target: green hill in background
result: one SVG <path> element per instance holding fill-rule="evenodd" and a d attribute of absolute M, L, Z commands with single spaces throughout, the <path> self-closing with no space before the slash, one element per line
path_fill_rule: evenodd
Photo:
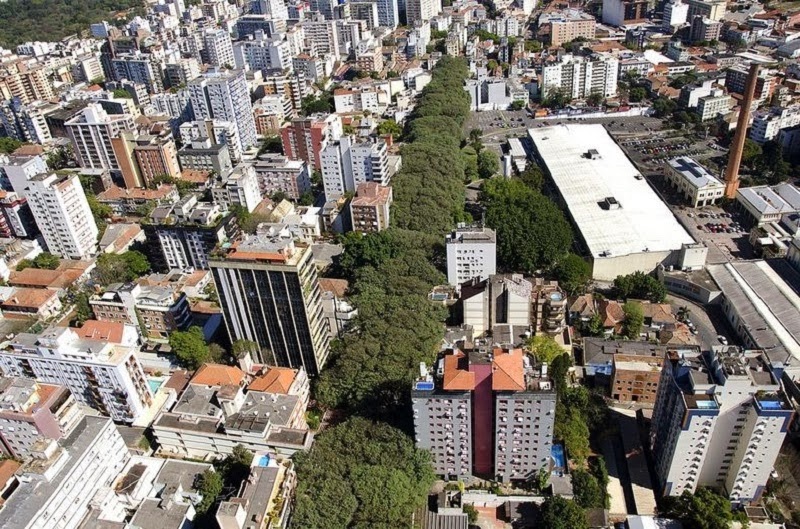
<path fill-rule="evenodd" d="M 106 20 L 111 23 L 115 15 L 122 14 L 133 8 L 141 8 L 144 4 L 143 0 L 8 0 L 0 4 L 0 46 L 13 48 L 19 44 L 30 41 L 57 41 L 71 34 L 78 34 L 89 30 L 90 24 Z M 127 14 L 127 19 L 135 15 L 139 10 Z"/>

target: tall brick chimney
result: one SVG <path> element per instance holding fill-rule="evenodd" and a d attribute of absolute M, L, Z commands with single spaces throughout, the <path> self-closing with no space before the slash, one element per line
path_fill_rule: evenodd
<path fill-rule="evenodd" d="M 725 196 L 730 199 L 735 199 L 739 186 L 739 172 L 744 145 L 747 137 L 747 130 L 749 122 L 750 112 L 755 92 L 759 71 L 759 64 L 753 63 L 750 68 L 745 88 L 743 100 L 741 105 L 735 134 L 730 149 L 728 162 L 725 173 Z"/>

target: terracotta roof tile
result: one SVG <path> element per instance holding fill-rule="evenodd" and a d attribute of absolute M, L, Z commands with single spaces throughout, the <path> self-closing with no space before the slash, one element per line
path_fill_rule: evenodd
<path fill-rule="evenodd" d="M 121 343 L 123 337 L 125 325 L 123 323 L 115 322 L 92 320 L 87 320 L 81 327 L 75 330 L 79 337 L 88 339 L 97 340 L 115 343 Z"/>
<path fill-rule="evenodd" d="M 521 391 L 525 389 L 525 382 L 523 362 L 523 353 L 522 349 L 515 349 L 506 351 L 499 349 L 495 349 L 492 365 L 492 389 L 495 391 Z"/>
<path fill-rule="evenodd" d="M 248 391 L 257 391 L 267 393 L 288 394 L 291 386 L 295 379 L 298 370 L 279 367 L 270 367 L 267 373 L 257 378 L 247 387 Z"/>
<path fill-rule="evenodd" d="M 197 371 L 190 381 L 190 384 L 204 385 L 209 386 L 240 385 L 246 375 L 237 367 L 218 364 L 204 364 Z"/>
<path fill-rule="evenodd" d="M 348 281 L 343 279 L 325 278 L 319 278 L 319 284 L 320 290 L 327 292 L 332 292 L 336 297 L 343 298 L 349 285 Z"/>
<path fill-rule="evenodd" d="M 475 387 L 475 374 L 468 371 L 466 354 L 460 351 L 444 356 L 444 372 L 443 389 L 447 391 L 472 391 Z"/>
<path fill-rule="evenodd" d="M 5 459 L 7 460 L 0 461 L 0 488 L 3 488 L 8 481 L 13 477 L 15 473 L 21 466 L 18 462 L 9 459 Z"/>

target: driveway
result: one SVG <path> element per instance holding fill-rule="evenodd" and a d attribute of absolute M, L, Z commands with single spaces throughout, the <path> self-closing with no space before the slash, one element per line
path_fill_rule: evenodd
<path fill-rule="evenodd" d="M 681 306 L 685 306 L 690 310 L 689 318 L 694 324 L 698 331 L 696 337 L 700 343 L 703 350 L 709 350 L 712 345 L 721 345 L 716 336 L 721 335 L 726 337 L 730 345 L 739 344 L 738 339 L 728 323 L 720 307 L 716 305 L 704 306 L 689 300 L 669 294 L 665 301 L 671 305 L 673 314 L 677 314 Z"/>

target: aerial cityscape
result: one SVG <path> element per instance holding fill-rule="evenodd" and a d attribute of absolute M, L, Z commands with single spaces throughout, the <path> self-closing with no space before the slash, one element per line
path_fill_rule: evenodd
<path fill-rule="evenodd" d="M 0 529 L 800 529 L 800 53 L 800 0 L 1 0 L 0 5 Z"/>

